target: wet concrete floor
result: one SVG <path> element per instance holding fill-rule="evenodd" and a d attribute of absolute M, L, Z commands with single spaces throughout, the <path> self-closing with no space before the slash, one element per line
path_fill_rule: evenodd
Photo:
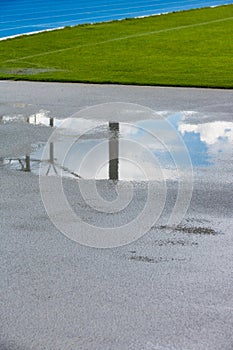
<path fill-rule="evenodd" d="M 7 349 L 155 349 L 163 350 L 231 349 L 233 345 L 232 329 L 233 325 L 232 282 L 233 255 L 232 251 L 233 235 L 232 229 L 233 189 L 232 177 L 233 157 L 233 91 L 84 85 L 0 82 L 0 121 L 1 251 L 1 327 L 0 348 Z M 146 233 L 126 245 L 109 249 L 102 249 L 81 245 L 60 232 L 49 218 L 41 198 L 39 182 L 40 177 L 49 179 L 51 187 L 56 178 L 62 178 L 64 192 L 75 213 L 84 222 L 97 228 L 123 227 L 137 219 L 148 201 L 146 194 L 151 190 L 153 194 L 149 213 L 152 218 L 162 201 L 157 192 L 163 187 L 166 193 L 161 214 Z M 128 193 L 133 189 L 133 196 L 119 212 L 108 210 L 101 211 L 92 191 L 92 182 L 97 182 L 98 194 L 111 204 L 117 198 L 116 185 L 124 204 Z M 124 109 L 131 103 L 152 109 L 155 113 L 137 114 L 135 108 L 131 114 L 116 114 L 116 102 Z M 103 103 L 114 103 L 114 109 L 103 115 L 91 107 Z M 182 220 L 178 224 L 172 210 L 179 199 L 176 214 L 178 218 L 182 210 Z M 86 185 L 90 189 L 84 198 L 79 183 Z M 190 183 L 192 187 L 191 199 L 186 207 L 182 206 L 190 192 Z"/>

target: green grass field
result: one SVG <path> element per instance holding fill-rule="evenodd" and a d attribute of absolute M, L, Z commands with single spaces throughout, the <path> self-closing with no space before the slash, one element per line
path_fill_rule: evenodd
<path fill-rule="evenodd" d="M 233 88 L 233 5 L 187 11 L 138 19 L 129 19 L 92 25 L 82 25 L 49 32 L 15 38 L 0 42 L 0 79 L 30 80 L 45 81 L 59 81 L 153 85 L 184 86 Z"/>

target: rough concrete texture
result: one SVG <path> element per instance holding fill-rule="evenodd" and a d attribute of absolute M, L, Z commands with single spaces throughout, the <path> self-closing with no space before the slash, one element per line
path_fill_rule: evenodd
<path fill-rule="evenodd" d="M 82 246 L 68 239 L 54 227 L 47 215 L 41 200 L 38 177 L 30 173 L 16 171 L 0 166 L 1 211 L 0 232 L 1 237 L 0 254 L 1 277 L 0 320 L 0 350 L 7 350 L 194 350 L 231 350 L 233 346 L 233 303 L 232 298 L 233 272 L 233 216 L 233 184 L 228 170 L 220 169 L 220 177 L 206 178 L 201 171 L 195 175 L 194 189 L 191 203 L 183 222 L 170 234 L 162 221 L 137 241 L 123 247 L 111 249 L 98 249 Z M 16 82 L 0 82 L 0 112 L 1 116 L 30 115 L 42 109 L 50 111 L 51 115 L 62 118 L 67 117 L 81 108 L 99 103 L 119 101 L 137 103 L 159 110 L 169 111 L 193 110 L 204 113 L 206 120 L 216 120 L 233 121 L 233 91 L 165 88 L 32 83 Z M 51 131 L 47 127 L 27 125 L 17 122 L 0 124 L 0 158 L 17 156 L 30 150 L 31 144 L 46 141 Z M 108 215 L 102 216 L 86 207 L 77 188 L 77 181 L 65 179 L 64 187 L 70 202 L 80 215 L 102 225 Z M 165 212 L 172 206 L 175 190 L 171 182 Z M 135 189 L 139 203 L 143 195 L 143 186 L 138 184 Z M 108 180 L 99 182 L 100 189 L 110 191 Z M 230 149 L 227 161 L 232 162 Z"/>

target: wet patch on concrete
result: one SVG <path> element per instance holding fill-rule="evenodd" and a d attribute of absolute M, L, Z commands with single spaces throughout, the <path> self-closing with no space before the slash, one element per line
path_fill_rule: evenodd
<path fill-rule="evenodd" d="M 58 119 L 50 116 L 49 111 L 42 111 L 27 117 L 19 115 L 13 117 L 5 116 L 0 116 L 0 125 L 18 122 L 33 126 L 42 125 L 51 128 L 51 132 L 55 131 L 56 136 L 50 139 L 49 143 L 29 145 L 33 151 L 19 157 L 14 154 L 7 158 L 1 159 L 1 165 L 14 170 L 30 171 L 38 176 L 40 168 L 42 176 L 62 176 L 76 179 L 78 178 L 99 180 L 104 179 L 130 181 L 165 181 L 170 180 L 179 182 L 179 176 L 183 173 L 186 178 L 194 171 L 196 179 L 202 181 L 211 181 L 232 182 L 232 157 L 231 146 L 233 142 L 233 123 L 221 121 L 208 122 L 195 124 L 192 118 L 190 123 L 190 116 L 197 118 L 195 112 L 182 112 L 176 113 L 158 112 L 159 117 L 155 119 L 141 120 L 131 123 L 94 120 L 82 118 L 74 118 Z M 191 233 L 214 234 L 206 230 L 202 230 L 198 228 Z M 184 160 L 185 148 L 190 159 L 190 164 Z M 190 233 L 190 228 L 180 228 L 179 230 Z"/>
<path fill-rule="evenodd" d="M 154 264 L 158 263 L 169 262 L 181 261 L 185 261 L 188 259 L 184 258 L 174 258 L 156 257 L 151 257 L 139 255 L 134 255 L 130 257 L 129 260 L 134 261 L 148 263 L 154 263 Z"/>
<path fill-rule="evenodd" d="M 190 242 L 185 240 L 177 239 L 168 239 L 164 240 L 160 239 L 162 240 L 157 240 L 152 243 L 152 245 L 161 246 L 159 247 L 166 246 L 198 246 L 198 242 Z"/>
<path fill-rule="evenodd" d="M 161 226 L 157 226 L 153 227 L 154 229 L 165 230 L 170 230 L 178 232 L 191 234 L 202 235 L 214 235 L 221 234 L 221 233 L 216 231 L 213 229 L 209 227 L 196 226 L 190 227 L 192 226 L 183 226 L 179 225 L 174 227 L 170 226 L 162 225 Z"/>
<path fill-rule="evenodd" d="M 151 263 L 157 263 L 164 262 L 168 261 L 168 260 L 161 257 L 157 258 L 150 258 L 147 256 L 137 255 L 133 255 L 135 256 L 132 256 L 128 259 L 131 260 L 140 262 Z"/>

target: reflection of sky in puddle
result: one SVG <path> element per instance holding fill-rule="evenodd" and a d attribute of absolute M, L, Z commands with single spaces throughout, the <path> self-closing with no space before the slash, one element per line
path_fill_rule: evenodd
<path fill-rule="evenodd" d="M 224 159 L 224 155 L 229 159 L 232 148 L 233 138 L 233 122 L 217 121 L 199 124 L 190 124 L 185 121 L 185 113 L 167 114 L 165 119 L 145 120 L 132 123 L 109 123 L 105 121 L 96 121 L 85 119 L 76 119 L 70 118 L 61 120 L 50 118 L 44 112 L 20 120 L 35 125 L 57 126 L 56 138 L 48 144 L 46 150 L 44 144 L 37 145 L 32 153 L 20 159 L 2 159 L 3 164 L 7 165 L 14 169 L 28 171 L 38 174 L 40 165 L 43 175 L 59 175 L 73 177 L 104 179 L 109 177 L 125 180 L 140 180 L 165 178 L 166 179 L 177 179 L 179 175 L 178 170 L 185 171 L 189 170 L 184 159 L 184 151 L 181 140 L 182 139 L 187 148 L 193 167 L 207 169 L 216 165 L 220 157 Z M 16 120 L 9 117 L 2 117 L 1 122 L 6 123 Z M 110 158 L 118 158 L 115 162 Z"/>

